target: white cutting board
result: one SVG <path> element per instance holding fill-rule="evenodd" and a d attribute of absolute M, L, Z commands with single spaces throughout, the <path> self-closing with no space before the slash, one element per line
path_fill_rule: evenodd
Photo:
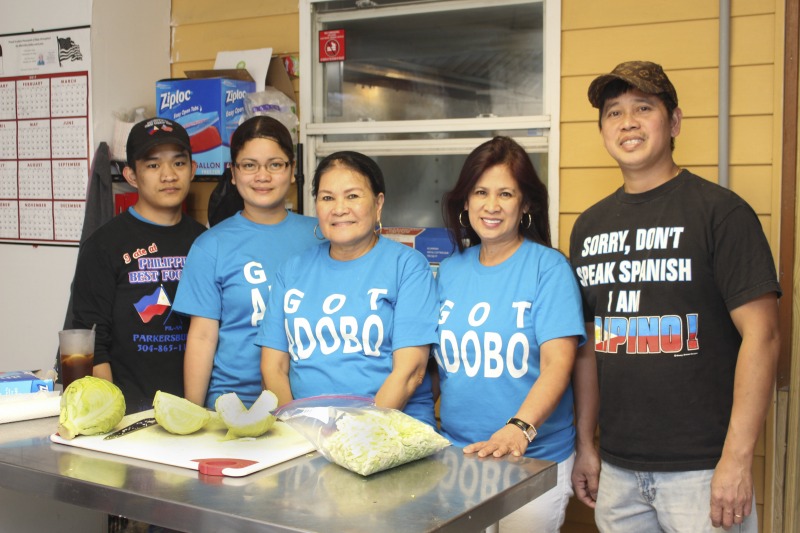
<path fill-rule="evenodd" d="M 71 440 L 64 439 L 57 434 L 50 435 L 50 440 L 55 443 L 128 457 L 201 471 L 206 474 L 239 477 L 245 476 L 313 451 L 314 447 L 306 438 L 283 422 L 277 420 L 273 427 L 263 436 L 253 439 L 223 440 L 227 430 L 202 430 L 190 435 L 172 435 L 157 424 L 114 439 L 104 440 L 105 434 L 93 436 L 79 436 Z M 151 410 L 126 416 L 114 430 L 120 429 L 140 419 L 154 416 Z"/>

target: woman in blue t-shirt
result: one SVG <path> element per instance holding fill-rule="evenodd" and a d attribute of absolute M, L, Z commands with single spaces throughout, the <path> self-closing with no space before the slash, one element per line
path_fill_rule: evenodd
<path fill-rule="evenodd" d="M 267 314 L 256 342 L 262 346 L 262 372 L 267 388 L 276 393 L 281 405 L 293 399 L 328 394 L 352 394 L 374 396 L 377 406 L 399 409 L 424 422 L 435 425 L 430 377 L 425 373 L 431 343 L 436 342 L 437 301 L 435 283 L 427 260 L 417 250 L 380 236 L 381 218 L 385 188 L 382 172 L 372 159 L 357 152 L 337 152 L 323 159 L 315 172 L 312 187 L 319 223 L 318 230 L 328 241 L 286 262 L 280 270 L 271 291 Z"/>
<path fill-rule="evenodd" d="M 573 398 L 570 379 L 578 345 L 586 340 L 579 291 L 566 257 L 551 247 L 548 213 L 548 194 L 524 149 L 510 138 L 497 137 L 480 145 L 466 159 L 455 187 L 443 197 L 444 220 L 459 251 L 441 263 L 437 277 L 440 303 L 439 342 L 434 351 L 439 370 L 441 432 L 456 445 L 481 457 L 526 456 L 558 462 L 558 486 L 503 520 L 501 529 L 557 533 L 564 519 L 565 508 L 572 493 L 570 478 L 574 454 Z"/>
<path fill-rule="evenodd" d="M 269 289 L 279 265 L 292 256 L 318 244 L 313 234 L 316 219 L 295 214 L 285 208 L 286 198 L 294 181 L 294 155 L 291 135 L 282 122 L 267 116 L 256 116 L 242 123 L 232 135 L 230 146 L 233 182 L 243 200 L 243 209 L 214 226 L 195 241 L 187 257 L 174 303 L 175 311 L 191 316 L 184 365 L 185 396 L 193 402 L 213 409 L 217 396 L 234 391 L 247 406 L 251 405 L 262 392 L 260 372 L 260 348 L 253 343 L 265 313 Z"/>

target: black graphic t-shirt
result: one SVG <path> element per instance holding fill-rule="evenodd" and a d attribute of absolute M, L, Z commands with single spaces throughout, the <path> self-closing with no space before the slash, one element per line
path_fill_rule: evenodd
<path fill-rule="evenodd" d="M 768 292 L 781 294 L 769 246 L 755 212 L 736 194 L 686 171 L 656 189 L 640 194 L 627 194 L 621 189 L 586 211 L 577 220 L 571 237 L 570 258 L 583 295 L 585 321 L 595 323 L 595 347 L 600 387 L 600 450 L 602 459 L 626 469 L 655 471 L 714 469 L 721 454 L 732 408 L 734 376 L 741 338 L 730 316 L 730 311 Z"/>
<path fill-rule="evenodd" d="M 194 240 L 206 228 L 186 215 L 175 226 L 161 226 L 142 221 L 125 211 L 100 228 L 85 242 L 80 251 L 73 290 L 74 312 L 73 328 L 91 328 L 95 323 L 97 328 L 94 364 L 110 362 L 113 379 L 125 395 L 128 413 L 150 408 L 157 389 L 183 397 L 183 366 L 188 320 L 171 309 L 186 256 Z"/>

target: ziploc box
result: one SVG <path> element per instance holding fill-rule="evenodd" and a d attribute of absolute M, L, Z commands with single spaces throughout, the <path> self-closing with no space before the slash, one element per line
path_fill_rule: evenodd
<path fill-rule="evenodd" d="M 430 263 L 438 264 L 451 255 L 455 251 L 455 246 L 450 239 L 448 231 L 444 228 L 394 227 L 384 227 L 380 233 L 386 237 L 414 248 L 423 253 Z"/>
<path fill-rule="evenodd" d="M 16 371 L 14 372 L 6 372 L 0 373 L 0 396 L 5 395 L 11 395 L 31 393 L 42 391 L 53 391 L 53 379 L 41 379 L 31 372 Z"/>
<path fill-rule="evenodd" d="M 193 160 L 197 162 L 197 175 L 222 175 L 226 167 L 230 167 L 230 138 L 243 117 L 245 110 L 244 102 L 246 93 L 255 92 L 255 83 L 245 69 L 229 69 L 186 72 L 188 78 L 159 80 L 156 84 L 156 110 L 159 117 L 175 120 L 185 128 L 190 137 Z"/>

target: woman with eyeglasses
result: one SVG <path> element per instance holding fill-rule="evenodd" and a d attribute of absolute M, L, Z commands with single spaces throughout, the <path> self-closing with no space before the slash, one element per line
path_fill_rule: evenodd
<path fill-rule="evenodd" d="M 290 259 L 280 269 L 273 285 L 268 305 L 269 312 L 255 341 L 262 346 L 262 374 L 267 388 L 274 392 L 282 405 L 294 399 L 327 394 L 351 394 L 373 396 L 378 406 L 398 409 L 430 425 L 435 425 L 431 382 L 426 373 L 430 344 L 436 341 L 437 303 L 435 283 L 427 260 L 420 252 L 379 235 L 385 189 L 382 171 L 371 158 L 356 152 L 337 152 L 321 160 L 313 178 L 312 187 L 319 223 L 318 230 L 327 242 Z"/>
<path fill-rule="evenodd" d="M 184 363 L 185 397 L 195 403 L 212 408 L 221 394 L 235 391 L 246 405 L 251 405 L 262 392 L 260 372 L 260 348 L 253 343 L 264 316 L 267 299 L 278 267 L 288 258 L 318 244 L 313 231 L 317 219 L 292 213 L 285 208 L 286 197 L 294 180 L 294 151 L 290 133 L 283 124 L 271 117 L 256 116 L 242 123 L 232 135 L 230 146 L 233 182 L 244 202 L 242 210 L 209 229 L 192 246 L 186 260 L 174 303 L 174 311 L 191 316 Z"/>

